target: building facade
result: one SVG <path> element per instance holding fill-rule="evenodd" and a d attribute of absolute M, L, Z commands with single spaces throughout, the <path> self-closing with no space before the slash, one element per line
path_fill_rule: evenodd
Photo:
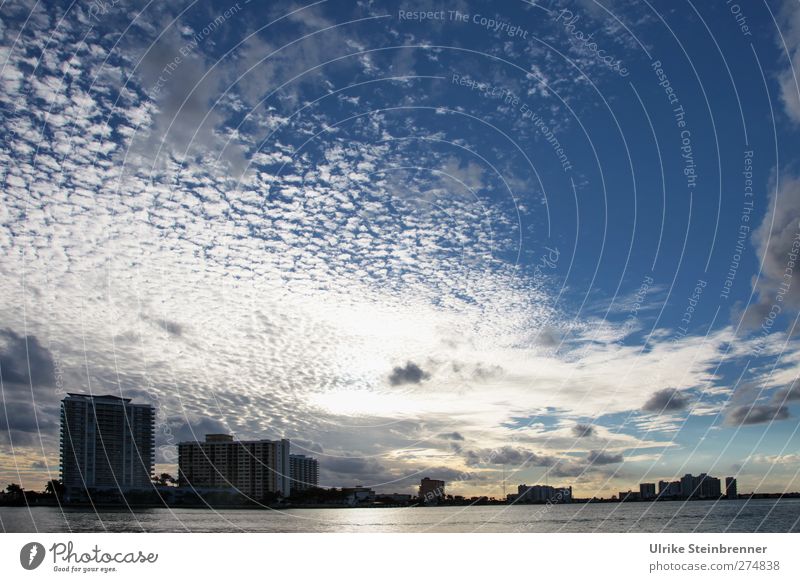
<path fill-rule="evenodd" d="M 738 490 L 737 479 L 733 477 L 725 477 L 725 495 L 727 499 L 738 499 Z"/>
<path fill-rule="evenodd" d="M 433 479 L 426 477 L 420 480 L 418 496 L 421 503 L 435 503 L 445 498 L 445 481 Z"/>
<path fill-rule="evenodd" d="M 120 491 L 151 488 L 154 463 L 154 410 L 152 405 L 131 403 L 131 399 L 108 395 L 93 395 L 70 393 L 61 402 L 60 462 L 62 482 L 69 496 L 70 492 L 78 490 L 107 489 Z"/>
<path fill-rule="evenodd" d="M 291 487 L 292 491 L 301 491 L 318 487 L 319 479 L 319 463 L 317 459 L 303 455 L 293 454 L 290 457 L 290 465 Z"/>
<path fill-rule="evenodd" d="M 656 496 L 656 483 L 641 483 L 639 487 L 639 494 L 641 499 L 644 500 L 654 499 Z"/>
<path fill-rule="evenodd" d="M 677 498 L 681 496 L 681 481 L 659 481 L 658 486 L 658 494 L 659 498 Z"/>
<path fill-rule="evenodd" d="M 197 489 L 234 489 L 251 499 L 259 500 L 271 494 L 288 497 L 291 492 L 290 442 L 285 439 L 273 441 L 265 440 L 235 441 L 231 435 L 217 434 L 208 434 L 204 442 L 195 441 L 183 442 L 178 444 L 179 464 L 179 486 L 185 486 Z"/>

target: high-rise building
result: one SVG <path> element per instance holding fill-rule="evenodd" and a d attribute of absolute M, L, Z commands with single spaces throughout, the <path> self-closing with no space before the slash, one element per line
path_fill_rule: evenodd
<path fill-rule="evenodd" d="M 658 486 L 658 498 L 666 498 L 681 497 L 681 481 L 659 481 Z"/>
<path fill-rule="evenodd" d="M 445 497 L 445 481 L 432 479 L 426 477 L 421 479 L 418 496 L 421 502 L 426 503 L 434 503 L 439 501 Z"/>
<path fill-rule="evenodd" d="M 317 459 L 303 455 L 293 454 L 290 457 L 290 465 L 291 487 L 292 491 L 300 491 L 315 487 L 318 487 L 319 477 L 319 463 Z"/>
<path fill-rule="evenodd" d="M 150 488 L 154 464 L 154 408 L 149 404 L 131 404 L 131 399 L 108 395 L 95 395 L 70 393 L 61 402 L 60 462 L 62 482 L 69 497 L 81 490 L 125 490 Z"/>
<path fill-rule="evenodd" d="M 655 483 L 641 483 L 639 487 L 640 499 L 645 500 L 652 499 L 656 497 L 656 487 Z"/>
<path fill-rule="evenodd" d="M 687 474 L 682 477 L 680 481 L 681 485 L 681 496 L 685 498 L 689 498 L 698 496 L 699 477 L 694 477 L 692 474 Z"/>
<path fill-rule="evenodd" d="M 178 443 L 179 461 L 179 485 L 192 487 L 196 489 L 217 488 L 233 489 L 254 500 L 259 500 L 270 494 L 276 493 L 285 497 L 289 496 L 291 489 L 289 441 L 285 439 L 273 441 L 263 440 L 235 441 L 231 435 L 217 434 L 208 434 L 204 442 L 192 441 Z"/>
<path fill-rule="evenodd" d="M 725 494 L 726 498 L 731 499 L 738 499 L 738 492 L 737 479 L 733 477 L 725 477 Z"/>
<path fill-rule="evenodd" d="M 703 473 L 699 478 L 699 492 L 698 496 L 701 498 L 710 499 L 718 499 L 721 495 L 721 483 L 719 479 Z"/>

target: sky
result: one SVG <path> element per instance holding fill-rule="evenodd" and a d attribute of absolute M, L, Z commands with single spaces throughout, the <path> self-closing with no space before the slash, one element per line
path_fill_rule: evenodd
<path fill-rule="evenodd" d="M 175 443 L 222 431 L 243 439 L 290 438 L 293 452 L 318 457 L 322 487 L 365 485 L 386 492 L 413 492 L 421 477 L 446 479 L 448 494 L 500 496 L 522 484 L 572 485 L 577 497 L 605 496 L 687 473 L 737 477 L 740 492 L 800 491 L 800 327 L 800 158 L 800 5 L 797 0 L 707 3 L 688 0 L 479 1 L 155 2 L 4 1 L 0 15 L 0 481 L 37 489 L 58 474 L 59 403 L 67 391 L 120 395 L 156 407 L 157 470 L 177 473 Z"/>

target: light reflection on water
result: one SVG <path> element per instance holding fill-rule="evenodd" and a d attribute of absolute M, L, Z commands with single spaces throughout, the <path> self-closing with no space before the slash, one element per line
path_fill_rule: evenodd
<path fill-rule="evenodd" d="M 103 509 L 96 513 L 89 509 L 46 507 L 26 508 L 0 507 L 0 522 L 4 532 L 140 532 L 474 532 L 662 532 L 722 532 L 800 532 L 800 500 L 740 500 L 715 502 L 694 501 L 689 503 L 675 502 L 540 506 L 495 506 L 408 508 L 385 508 L 262 510 L 219 510 L 175 508 L 142 509 L 135 512 Z"/>

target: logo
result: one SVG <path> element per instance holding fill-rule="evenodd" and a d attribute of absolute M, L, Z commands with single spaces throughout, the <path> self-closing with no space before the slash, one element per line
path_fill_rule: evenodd
<path fill-rule="evenodd" d="M 20 552 L 20 562 L 23 568 L 27 570 L 33 570 L 40 566 L 45 557 L 45 549 L 43 545 L 37 542 L 30 542 L 23 546 Z"/>

